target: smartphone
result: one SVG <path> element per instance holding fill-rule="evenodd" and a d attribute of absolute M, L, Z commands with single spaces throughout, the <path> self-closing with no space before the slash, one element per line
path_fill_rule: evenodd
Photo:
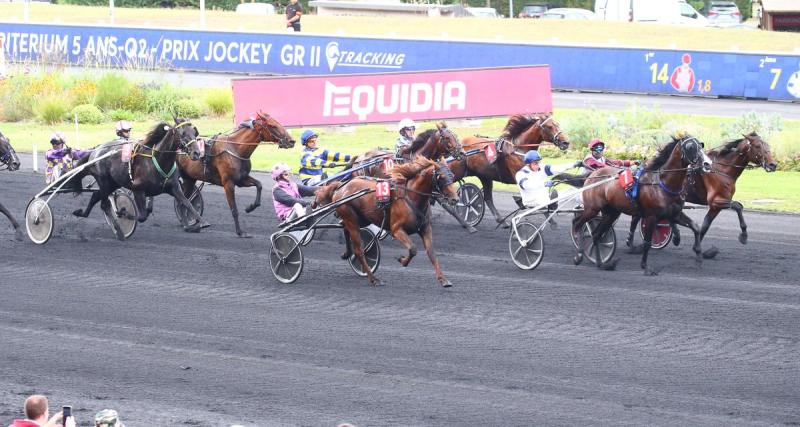
<path fill-rule="evenodd" d="M 62 417 L 62 425 L 63 427 L 66 423 L 67 418 L 72 416 L 72 407 L 70 406 L 63 406 Z"/>

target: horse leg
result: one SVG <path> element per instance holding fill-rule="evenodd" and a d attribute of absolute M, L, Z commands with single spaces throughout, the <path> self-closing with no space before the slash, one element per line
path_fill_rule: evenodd
<path fill-rule="evenodd" d="M 681 236 L 680 231 L 676 224 L 673 222 L 671 222 L 670 226 L 672 230 L 672 242 L 674 246 L 679 246 L 681 241 Z"/>
<path fill-rule="evenodd" d="M 628 235 L 626 241 L 626 246 L 631 248 L 635 239 L 635 231 L 640 221 L 640 218 L 637 214 L 636 216 L 632 216 Z"/>
<path fill-rule="evenodd" d="M 593 231 L 592 236 L 595 253 L 595 257 L 597 267 L 603 270 L 611 271 L 615 269 L 620 258 L 611 259 L 608 263 L 603 262 L 600 247 L 600 239 L 610 230 L 613 232 L 612 226 L 621 213 L 617 211 L 612 212 L 610 211 L 604 211 L 604 214 L 597 228 Z"/>
<path fill-rule="evenodd" d="M 18 242 L 23 240 L 23 235 L 19 224 L 6 207 L 0 204 L 0 211 L 8 218 L 15 230 L 15 238 Z"/>
<path fill-rule="evenodd" d="M 408 234 L 404 231 L 402 225 L 398 224 L 392 228 L 392 235 L 402 246 L 406 248 L 408 252 L 406 256 L 402 256 L 397 259 L 403 267 L 406 267 L 417 253 L 416 249 Z"/>
<path fill-rule="evenodd" d="M 718 249 L 712 246 L 704 255 L 701 248 L 702 238 L 700 232 L 700 227 L 686 215 L 686 213 L 682 211 L 675 217 L 674 221 L 680 225 L 690 228 L 693 232 L 695 236 L 695 241 L 693 246 L 693 250 L 696 255 L 696 263 L 701 266 L 703 258 L 712 258 L 716 256 L 718 252 Z"/>
<path fill-rule="evenodd" d="M 647 218 L 647 223 L 644 232 L 644 242 L 642 248 L 642 257 L 640 266 L 644 270 L 644 274 L 648 276 L 654 276 L 658 274 L 656 270 L 649 269 L 647 264 L 648 254 L 651 247 L 652 238 L 652 234 L 654 230 L 657 225 L 657 219 L 654 215 Z"/>
<path fill-rule="evenodd" d="M 100 201 L 101 208 L 105 213 L 110 220 L 114 233 L 118 240 L 123 241 L 125 240 L 124 232 L 122 230 L 117 217 L 116 212 L 113 211 L 111 202 L 107 197 L 103 197 Z"/>
<path fill-rule="evenodd" d="M 196 180 L 189 177 L 182 176 L 181 188 L 183 193 L 187 199 L 192 196 L 195 189 Z M 194 225 L 191 221 L 188 225 Z M 195 222 L 196 224 L 196 219 Z"/>
<path fill-rule="evenodd" d="M 361 239 L 360 229 L 357 223 L 355 211 L 352 216 L 348 216 L 344 221 L 346 231 L 345 235 L 347 240 L 349 240 L 348 251 L 352 250 L 361 265 L 362 271 L 366 272 L 369 283 L 375 286 L 379 286 L 382 284 L 380 280 L 374 276 L 366 260 L 363 249 L 363 243 Z"/>
<path fill-rule="evenodd" d="M 441 205 L 443 209 L 456 219 L 463 228 L 467 229 L 470 234 L 474 233 L 478 231 L 475 227 L 469 225 L 465 221 L 452 207 L 445 202 L 440 201 L 440 205 Z"/>
<path fill-rule="evenodd" d="M 242 231 L 239 221 L 239 216 L 235 198 L 235 187 L 234 182 L 226 178 L 222 182 L 223 186 L 229 206 L 234 222 L 235 226 L 235 230 L 238 237 L 243 238 L 251 238 L 248 234 Z"/>
<path fill-rule="evenodd" d="M 246 214 L 251 212 L 261 205 L 262 185 L 260 181 L 248 175 L 241 183 L 240 187 L 248 187 L 255 186 L 257 191 L 255 201 L 245 209 Z"/>
<path fill-rule="evenodd" d="M 734 210 L 737 214 L 739 220 L 741 231 L 739 237 L 739 242 L 742 244 L 746 244 L 748 240 L 747 227 L 743 215 L 743 206 L 740 202 L 736 201 L 731 201 L 729 208 Z"/>
<path fill-rule="evenodd" d="M 101 190 L 97 190 L 99 191 L 93 192 L 89 202 L 86 208 L 82 209 L 77 209 L 73 211 L 73 215 L 78 217 L 87 218 L 95 205 L 103 200 L 107 200 L 109 194 Z"/>
<path fill-rule="evenodd" d="M 597 214 L 597 212 L 589 213 L 585 209 L 582 214 L 573 218 L 572 223 L 572 229 L 571 231 L 577 243 L 577 253 L 573 260 L 574 264 L 577 265 L 581 264 L 584 258 L 584 237 L 582 232 L 582 228 L 586 222 Z"/>
<path fill-rule="evenodd" d="M 147 197 L 145 209 L 147 213 L 147 216 L 153 212 L 154 198 L 155 197 Z"/>
<path fill-rule="evenodd" d="M 148 202 L 152 203 L 152 198 L 147 198 L 143 191 L 133 191 L 134 201 L 137 208 L 138 214 L 137 221 L 141 223 L 145 221 L 149 216 L 150 210 L 148 210 L 146 206 Z"/>
<path fill-rule="evenodd" d="M 700 236 L 703 240 L 705 236 L 715 218 L 717 217 L 720 212 L 720 208 L 716 206 L 710 206 L 708 211 L 705 217 L 702 225 L 700 231 Z"/>
<path fill-rule="evenodd" d="M 511 226 L 506 221 L 505 224 L 503 219 L 493 202 L 493 181 L 489 179 L 480 178 L 481 183 L 483 188 L 484 196 L 484 201 L 491 211 L 494 216 L 497 223 L 504 223 L 503 228 L 507 228 Z"/>
<path fill-rule="evenodd" d="M 341 259 L 345 260 L 349 259 L 352 255 L 353 254 L 352 249 L 352 245 L 350 235 L 346 227 L 345 229 L 344 227 L 343 232 L 345 243 L 345 252 L 341 254 Z"/>
<path fill-rule="evenodd" d="M 435 270 L 436 277 L 439 283 L 444 287 L 451 287 L 452 283 L 444 276 L 434 250 L 433 241 L 432 228 L 429 223 L 428 225 L 420 234 L 424 247 L 429 259 Z"/>
<path fill-rule="evenodd" d="M 180 186 L 176 179 L 170 181 L 170 185 L 166 189 L 167 193 L 171 195 L 192 214 L 195 220 L 191 226 L 185 218 L 181 218 L 181 223 L 185 231 L 190 232 L 198 232 L 203 228 L 208 227 L 210 224 L 203 220 L 201 216 L 184 194 L 183 190 Z"/>

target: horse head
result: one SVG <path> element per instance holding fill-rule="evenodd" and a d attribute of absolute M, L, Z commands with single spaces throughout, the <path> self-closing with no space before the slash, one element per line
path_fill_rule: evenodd
<path fill-rule="evenodd" d="M 174 132 L 177 139 L 179 149 L 190 156 L 193 161 L 196 161 L 205 155 L 205 141 L 201 138 L 199 138 L 199 131 L 188 119 L 173 117 L 175 122 Z"/>
<path fill-rule="evenodd" d="M 521 151 L 527 151 L 537 149 L 542 142 L 551 142 L 563 151 L 568 149 L 569 145 L 568 137 L 561 129 L 557 121 L 550 115 L 543 116 L 518 114 L 511 117 L 507 123 L 504 129 L 503 137 L 512 140 L 516 148 L 526 148 Z"/>
<path fill-rule="evenodd" d="M 679 149 L 681 160 L 685 165 L 701 169 L 701 171 L 706 173 L 711 171 L 712 161 L 704 151 L 704 144 L 696 138 L 688 135 L 680 139 L 678 146 L 675 148 Z"/>
<path fill-rule="evenodd" d="M 13 171 L 20 169 L 20 161 L 15 151 L 11 145 L 9 139 L 4 135 L 0 132 L 0 163 L 4 164 L 8 170 Z"/>
<path fill-rule="evenodd" d="M 434 191 L 444 196 L 444 200 L 451 205 L 454 205 L 459 200 L 455 183 L 455 178 L 453 173 L 448 166 L 446 162 L 437 162 L 434 166 L 433 173 L 432 171 L 433 187 Z"/>
<path fill-rule="evenodd" d="M 546 115 L 548 116 L 540 117 L 539 125 L 538 125 L 542 132 L 541 139 L 545 141 L 550 142 L 557 146 L 560 150 L 565 151 L 569 148 L 569 138 L 560 128 L 559 123 L 554 119 L 552 115 Z"/>
<path fill-rule="evenodd" d="M 276 120 L 268 114 L 261 112 L 257 112 L 257 118 L 253 122 L 253 127 L 259 132 L 259 136 L 262 141 L 274 142 L 278 144 L 279 148 L 288 149 L 294 147 L 295 141 L 282 125 Z"/>
<path fill-rule="evenodd" d="M 741 156 L 747 156 L 747 161 L 763 168 L 768 172 L 774 172 L 777 167 L 776 161 L 774 159 L 770 150 L 769 144 L 760 137 L 755 131 L 748 135 L 743 135 L 744 138 L 737 148 L 737 153 Z"/>
<path fill-rule="evenodd" d="M 464 151 L 459 138 L 453 131 L 449 129 L 444 121 L 441 121 L 436 124 L 437 129 L 438 143 L 437 145 L 441 148 L 445 155 L 452 157 L 460 161 L 463 157 Z"/>

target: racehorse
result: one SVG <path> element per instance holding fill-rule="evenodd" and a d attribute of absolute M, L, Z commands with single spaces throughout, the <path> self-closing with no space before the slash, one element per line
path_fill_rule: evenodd
<path fill-rule="evenodd" d="M 117 239 L 124 240 L 124 235 L 116 220 L 116 214 L 112 214 L 108 196 L 118 189 L 123 187 L 132 190 L 138 214 L 137 221 L 144 222 L 150 214 L 145 205 L 146 198 L 165 193 L 170 194 L 188 209 L 197 220 L 195 225 L 183 224 L 185 231 L 196 232 L 207 225 L 182 193 L 178 178 L 176 162 L 177 152 L 182 151 L 197 159 L 201 156 L 202 149 L 201 142 L 197 139 L 198 131 L 190 122 L 175 118 L 175 127 L 161 121 L 149 132 L 143 141 L 135 146 L 130 160 L 123 163 L 121 151 L 93 164 L 75 177 L 78 181 L 87 174 L 92 175 L 98 184 L 98 191 L 94 192 L 86 208 L 74 210 L 73 215 L 80 217 L 88 217 L 95 204 L 99 201 L 103 210 L 112 220 Z M 91 155 L 79 160 L 78 165 L 84 164 L 120 147 L 121 141 L 112 141 L 94 148 Z M 127 215 L 134 215 L 128 211 Z"/>
<path fill-rule="evenodd" d="M 747 243 L 747 228 L 743 215 L 743 207 L 741 203 L 732 199 L 735 192 L 735 183 L 748 165 L 753 164 L 763 168 L 768 172 L 774 172 L 777 166 L 767 142 L 763 140 L 755 131 L 741 138 L 727 142 L 718 150 L 714 149 L 707 152 L 708 156 L 714 161 L 711 173 L 703 174 L 702 179 L 693 181 L 693 185 L 687 186 L 686 201 L 692 203 L 709 206 L 700 231 L 700 236 L 702 240 L 721 209 L 732 209 L 737 213 L 741 230 L 739 241 L 743 244 Z M 634 232 L 640 218 L 637 216 L 632 219 L 631 226 L 626 242 L 628 246 L 632 245 L 634 238 Z M 678 230 L 673 223 L 673 241 L 677 245 L 680 239 Z M 716 248 L 712 248 L 704 257 L 708 258 L 717 252 Z"/>
<path fill-rule="evenodd" d="M 453 160 L 449 165 L 458 181 L 467 176 L 475 176 L 479 178 L 482 184 L 485 203 L 489 206 L 498 224 L 505 221 L 494 205 L 492 195 L 493 181 L 509 184 L 516 184 L 515 175 L 523 166 L 523 156 L 528 151 L 538 149 L 543 142 L 551 142 L 563 151 L 569 148 L 569 142 L 568 138 L 552 115 L 532 115 L 518 114 L 510 117 L 500 137 L 496 140 L 477 136 L 464 138 L 461 143 L 463 148 L 466 152 L 478 149 L 474 154 L 466 156 L 461 160 Z M 484 150 L 489 145 L 495 145 L 496 157 L 493 162 L 488 159 Z"/>
<path fill-rule="evenodd" d="M 341 258 L 348 259 L 352 253 L 356 255 L 371 284 L 380 285 L 380 280 L 375 277 L 366 263 L 359 228 L 371 224 L 387 229 L 409 252 L 397 260 L 406 268 L 417 251 L 409 236 L 414 233 L 419 234 L 429 258 L 435 270 L 438 282 L 445 287 L 453 286 L 451 282 L 444 277 L 434 251 L 431 223 L 430 198 L 437 192 L 445 198 L 447 203 L 455 203 L 457 196 L 453 175 L 444 162 L 436 162 L 420 157 L 407 164 L 396 165 L 390 172 L 392 186 L 390 203 L 385 209 L 381 209 L 375 191 L 379 184 L 377 179 L 366 177 L 357 177 L 345 183 L 333 183 L 318 189 L 315 204 L 327 204 L 364 189 L 372 189 L 372 192 L 337 207 L 336 212 L 343 222 L 347 249 Z"/>
<path fill-rule="evenodd" d="M 638 197 L 632 200 L 616 179 L 585 189 L 582 196 L 584 207 L 582 214 L 574 218 L 571 231 L 579 244 L 574 264 L 580 264 L 583 259 L 583 235 L 580 231 L 584 224 L 602 212 L 600 223 L 592 232 L 598 268 L 610 270 L 615 268 L 618 259 L 603 263 L 600 253 L 599 240 L 622 213 L 632 216 L 639 215 L 647 219 L 641 266 L 647 275 L 656 275 L 655 271 L 648 269 L 647 258 L 651 243 L 653 229 L 659 220 L 666 219 L 692 229 L 695 235 L 694 249 L 698 263 L 702 262 L 701 241 L 699 227 L 682 211 L 686 187 L 694 178 L 699 168 L 701 173 L 711 171 L 712 160 L 703 151 L 703 144 L 694 137 L 684 136 L 673 140 L 661 149 L 653 159 L 645 165 L 643 174 L 638 183 Z M 619 169 L 611 167 L 603 167 L 591 173 L 585 183 L 587 187 L 596 182 L 619 175 Z"/>
<path fill-rule="evenodd" d="M 0 166 L 10 171 L 17 171 L 20 167 L 20 161 L 8 138 L 0 132 Z M 15 230 L 15 239 L 19 241 L 23 241 L 23 235 L 19 224 L 7 208 L 0 203 L 0 213 L 2 213 L 8 218 Z"/>
<path fill-rule="evenodd" d="M 251 126 L 243 124 L 231 133 L 213 137 L 209 142 L 210 146 L 205 151 L 205 157 L 199 160 L 181 156 L 177 160 L 183 184 L 184 193 L 188 198 L 194 191 L 196 181 L 203 181 L 224 187 L 228 204 L 234 221 L 236 234 L 240 237 L 251 237 L 246 233 L 240 227 L 238 210 L 235 198 L 235 187 L 256 187 L 257 192 L 255 201 L 244 210 L 249 214 L 261 204 L 262 183 L 250 175 L 251 165 L 250 157 L 261 142 L 276 142 L 279 148 L 289 149 L 294 146 L 295 142 L 282 125 L 268 114 L 259 111 Z"/>

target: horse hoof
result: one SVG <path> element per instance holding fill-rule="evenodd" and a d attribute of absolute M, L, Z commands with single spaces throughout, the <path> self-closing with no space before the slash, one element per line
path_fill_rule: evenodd
<path fill-rule="evenodd" d="M 204 221 L 198 226 L 201 228 L 206 228 L 211 226 L 211 224 L 205 221 Z"/>
<path fill-rule="evenodd" d="M 551 229 L 552 230 L 557 230 L 558 228 L 558 223 L 552 219 L 549 221 L 549 225 Z"/>
<path fill-rule="evenodd" d="M 341 254 L 340 257 L 342 260 L 346 260 L 350 258 L 350 253 L 346 252 L 345 252 Z"/>
<path fill-rule="evenodd" d="M 452 287 L 453 286 L 452 282 L 451 282 L 447 279 L 443 279 L 443 281 L 440 281 L 441 285 L 446 288 Z"/>
<path fill-rule="evenodd" d="M 83 213 L 83 209 L 77 209 L 72 212 L 72 214 L 75 216 L 80 217 L 84 217 Z"/>
<path fill-rule="evenodd" d="M 194 233 L 199 233 L 201 229 L 197 226 L 187 226 L 183 227 L 183 229 L 185 232 Z"/>
<path fill-rule="evenodd" d="M 258 206 L 259 205 L 252 205 L 245 208 L 245 212 L 247 213 L 250 213 L 255 210 Z"/>
<path fill-rule="evenodd" d="M 467 231 L 471 234 L 477 233 L 479 231 L 474 227 L 471 226 L 467 228 Z"/>
<path fill-rule="evenodd" d="M 577 265 L 581 264 L 583 260 L 583 255 L 581 254 L 577 254 L 573 259 L 574 264 Z"/>
<path fill-rule="evenodd" d="M 502 222 L 502 224 L 501 228 L 506 229 L 512 228 L 511 227 L 511 225 L 507 222 Z"/>
<path fill-rule="evenodd" d="M 741 244 L 747 244 L 748 238 L 748 237 L 747 233 L 740 233 L 739 238 L 740 239 L 738 239 Z"/>
<path fill-rule="evenodd" d="M 249 234 L 245 232 L 242 232 L 238 234 L 237 237 L 246 239 L 253 238 Z"/>
<path fill-rule="evenodd" d="M 677 233 L 673 233 L 673 238 L 672 242 L 675 247 L 679 246 L 681 241 L 681 236 L 679 232 L 675 232 Z"/>
<path fill-rule="evenodd" d="M 383 284 L 381 280 L 377 278 L 375 278 L 371 280 L 370 283 L 372 286 L 383 286 Z"/>
<path fill-rule="evenodd" d="M 644 275 L 650 277 L 659 275 L 658 274 L 658 272 L 656 271 L 645 267 L 644 271 Z"/>
<path fill-rule="evenodd" d="M 20 242 L 24 240 L 22 231 L 20 229 L 16 229 L 15 234 L 15 240 Z"/>
<path fill-rule="evenodd" d="M 615 270 L 617 265 L 619 261 L 619 258 L 617 258 L 610 261 L 611 262 L 604 263 L 599 266 L 601 270 L 607 271 L 611 271 Z"/>
<path fill-rule="evenodd" d="M 718 255 L 719 251 L 715 246 L 712 246 L 712 247 L 705 251 L 704 251 L 702 255 L 704 259 L 713 259 Z"/>

